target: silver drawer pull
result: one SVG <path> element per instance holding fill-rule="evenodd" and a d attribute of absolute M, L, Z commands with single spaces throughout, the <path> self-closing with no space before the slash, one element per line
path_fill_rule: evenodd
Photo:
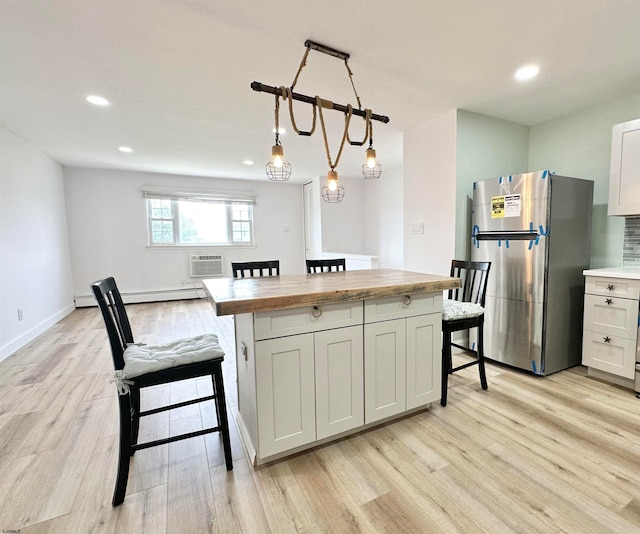
<path fill-rule="evenodd" d="M 313 306 L 312 315 L 315 318 L 319 318 L 322 314 L 322 310 L 317 306 Z"/>
<path fill-rule="evenodd" d="M 411 303 L 411 296 L 409 295 L 405 295 L 403 301 L 404 306 L 409 306 Z"/>
<path fill-rule="evenodd" d="M 607 286 L 607 290 L 612 291 L 614 290 L 614 285 L 612 284 L 608 284 Z"/>
<path fill-rule="evenodd" d="M 241 342 L 241 353 L 244 357 L 244 361 L 248 361 L 248 350 L 247 345 L 243 342 Z"/>
<path fill-rule="evenodd" d="M 613 304 L 613 303 L 612 299 L 608 298 L 606 299 L 605 300 L 606 304 L 609 305 Z"/>

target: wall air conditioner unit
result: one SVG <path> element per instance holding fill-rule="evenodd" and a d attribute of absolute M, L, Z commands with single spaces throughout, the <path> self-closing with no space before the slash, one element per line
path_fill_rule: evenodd
<path fill-rule="evenodd" d="M 223 276 L 223 256 L 218 254 L 216 255 L 190 255 L 190 277 L 195 278 L 218 277 Z"/>

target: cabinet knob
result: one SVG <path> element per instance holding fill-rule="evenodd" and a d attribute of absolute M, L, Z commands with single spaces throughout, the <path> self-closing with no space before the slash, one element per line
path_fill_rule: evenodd
<path fill-rule="evenodd" d="M 611 341 L 610 337 L 606 336 L 605 335 L 604 342 L 606 343 L 610 343 Z"/>
<path fill-rule="evenodd" d="M 315 318 L 319 318 L 322 314 L 322 310 L 317 306 L 313 306 L 312 315 Z"/>
<path fill-rule="evenodd" d="M 406 295 L 404 298 L 403 303 L 405 306 L 409 306 L 411 303 L 411 297 L 410 295 Z"/>
<path fill-rule="evenodd" d="M 614 285 L 612 284 L 608 284 L 607 286 L 607 290 L 612 291 L 614 290 Z"/>
<path fill-rule="evenodd" d="M 605 301 L 607 305 L 611 305 L 613 303 L 612 300 L 613 299 L 608 298 L 606 299 L 605 300 Z"/>

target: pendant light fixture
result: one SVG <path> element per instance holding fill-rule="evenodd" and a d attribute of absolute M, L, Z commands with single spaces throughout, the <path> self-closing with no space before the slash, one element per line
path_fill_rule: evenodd
<path fill-rule="evenodd" d="M 344 187 L 338 183 L 338 172 L 332 169 L 328 172 L 327 179 L 327 183 L 322 186 L 321 195 L 324 201 L 328 203 L 341 203 L 344 197 Z"/>
<path fill-rule="evenodd" d="M 266 167 L 266 171 L 268 178 L 272 181 L 286 181 L 290 178 L 291 172 L 291 165 L 284 158 L 284 151 L 279 139 L 279 135 L 280 131 L 279 126 L 279 98 L 276 94 L 275 101 L 275 143 L 272 148 L 272 156 Z"/>
<path fill-rule="evenodd" d="M 366 152 L 366 161 L 362 168 L 362 174 L 365 179 L 376 179 L 380 178 L 382 171 L 382 165 L 376 160 L 376 152 L 373 146 L 373 137 L 371 120 L 368 125 L 369 131 L 369 146 Z"/>
<path fill-rule="evenodd" d="M 327 176 L 327 182 L 322 188 L 322 199 L 327 202 L 341 202 L 344 197 L 344 187 L 338 183 L 338 174 L 336 170 L 345 144 L 348 140 L 350 145 L 362 146 L 369 140 L 369 147 L 366 151 L 367 162 L 362 169 L 363 176 L 368 179 L 377 179 L 381 176 L 382 167 L 376 158 L 372 137 L 372 120 L 388 123 L 389 117 L 373 114 L 370 109 L 362 110 L 360 100 L 353 81 L 353 74 L 348 64 L 349 54 L 308 40 L 305 43 L 306 50 L 294 79 L 290 87 L 274 87 L 265 85 L 259 82 L 253 82 L 250 87 L 255 91 L 273 93 L 276 99 L 275 114 L 276 133 L 275 144 L 272 148 L 272 159 L 267 165 L 267 174 L 270 180 L 279 181 L 288 180 L 291 173 L 291 166 L 284 158 L 284 150 L 279 141 L 279 98 L 289 101 L 289 111 L 293 129 L 298 135 L 310 136 L 315 132 L 317 114 L 319 114 L 328 165 L 330 169 Z M 343 60 L 357 101 L 358 109 L 354 109 L 351 104 L 341 105 L 317 96 L 313 97 L 293 92 L 302 70 L 305 67 L 310 50 L 315 50 Z M 345 117 L 344 129 L 335 161 L 331 158 L 322 109 L 329 109 L 343 112 Z M 293 100 L 304 102 L 313 105 L 313 122 L 310 131 L 298 130 L 293 111 Z M 363 117 L 365 121 L 365 136 L 363 142 L 351 142 L 348 131 L 352 115 Z"/>

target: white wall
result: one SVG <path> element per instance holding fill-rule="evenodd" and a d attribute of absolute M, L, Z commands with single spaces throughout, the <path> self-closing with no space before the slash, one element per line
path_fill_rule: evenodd
<path fill-rule="evenodd" d="M 225 276 L 231 276 L 230 261 L 246 261 L 280 259 L 281 274 L 305 273 L 303 233 L 302 185 L 297 184 L 204 178 L 126 171 L 119 171 L 79 168 L 64 168 L 64 174 L 68 212 L 73 278 L 79 305 L 91 303 L 89 285 L 93 280 L 114 275 L 123 294 L 139 294 L 132 300 L 145 300 L 147 293 L 173 295 L 193 286 L 193 279 L 189 278 L 188 256 L 193 253 L 224 253 Z M 243 192 L 254 194 L 257 200 L 254 209 L 255 247 L 178 247 L 162 248 L 148 247 L 145 201 L 141 191 L 144 185 L 150 186 L 202 188 L 208 190 Z"/>
<path fill-rule="evenodd" d="M 404 269 L 434 274 L 449 275 L 450 265 L 455 253 L 456 163 L 456 111 L 453 110 L 433 120 L 405 132 L 403 154 L 404 189 L 403 193 L 404 205 L 403 221 L 404 225 Z M 409 231 L 411 223 L 424 223 L 424 234 L 412 235 Z"/>
<path fill-rule="evenodd" d="M 74 310 L 70 255 L 65 206 L 63 172 L 60 165 L 7 130 L 0 126 L 0 360 L 12 354 L 69 313 Z M 18 321 L 18 308 L 22 309 L 23 321 Z"/>
<path fill-rule="evenodd" d="M 364 249 L 366 254 L 378 256 L 380 268 L 387 268 L 402 269 L 404 264 L 403 219 L 403 193 L 404 189 L 402 168 L 388 170 L 383 168 L 381 179 L 366 181 L 364 185 L 364 228 L 365 240 Z"/>
<path fill-rule="evenodd" d="M 320 200 L 321 216 L 321 222 L 322 248 L 323 252 L 347 253 L 352 254 L 365 254 L 364 221 L 363 217 L 364 211 L 364 189 L 366 185 L 364 179 L 354 179 L 340 178 L 339 182 L 345 189 L 345 194 L 341 203 L 328 203 Z M 317 181 L 320 188 L 326 183 L 326 179 L 322 179 Z"/>

